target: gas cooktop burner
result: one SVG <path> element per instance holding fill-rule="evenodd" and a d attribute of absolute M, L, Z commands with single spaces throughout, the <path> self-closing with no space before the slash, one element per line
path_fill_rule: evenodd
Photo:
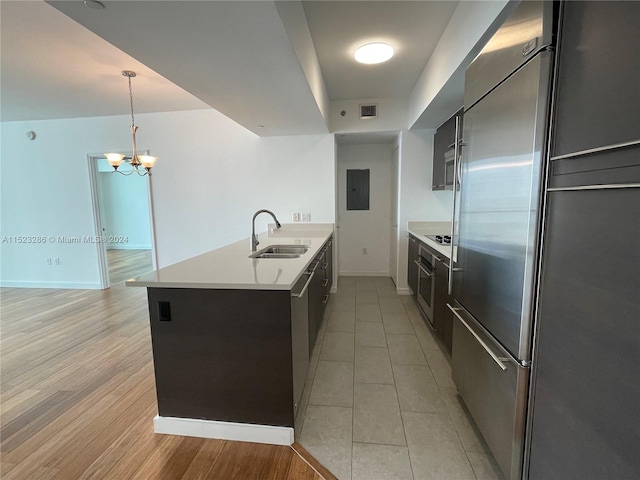
<path fill-rule="evenodd" d="M 451 243 L 451 236 L 449 235 L 427 235 L 426 237 L 436 242 L 437 243 L 445 245 L 450 245 Z"/>

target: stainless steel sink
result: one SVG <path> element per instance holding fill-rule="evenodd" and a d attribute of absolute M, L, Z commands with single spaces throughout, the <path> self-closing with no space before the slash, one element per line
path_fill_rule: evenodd
<path fill-rule="evenodd" d="M 271 245 L 251 255 L 250 258 L 278 258 L 282 259 L 287 258 L 298 258 L 309 250 L 309 245 Z"/>

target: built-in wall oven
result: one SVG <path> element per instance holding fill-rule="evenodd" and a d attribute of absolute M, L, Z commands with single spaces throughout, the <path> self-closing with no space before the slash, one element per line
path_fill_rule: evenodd
<path fill-rule="evenodd" d="M 425 248 L 420 245 L 418 260 L 415 261 L 418 267 L 418 277 L 417 298 L 418 304 L 424 315 L 428 320 L 433 327 L 433 310 L 435 294 L 435 266 L 436 258 Z"/>

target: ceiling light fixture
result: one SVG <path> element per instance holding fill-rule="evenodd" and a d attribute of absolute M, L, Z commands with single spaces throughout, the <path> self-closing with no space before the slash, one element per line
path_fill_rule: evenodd
<path fill-rule="evenodd" d="M 135 124 L 134 120 L 133 101 L 131 83 L 131 78 L 135 77 L 137 73 L 127 70 L 123 70 L 122 75 L 128 78 L 130 99 L 131 115 L 131 124 L 130 128 L 132 135 L 133 152 L 131 158 L 119 153 L 105 153 L 106 158 L 114 169 L 114 171 L 124 175 L 130 175 L 135 171 L 139 176 L 151 175 L 150 171 L 157 160 L 157 157 L 145 155 L 137 155 L 136 148 L 136 132 L 138 127 Z M 131 169 L 127 174 L 117 169 L 125 160 L 131 165 Z M 141 166 L 146 170 L 142 173 L 140 168 Z"/>
<path fill-rule="evenodd" d="M 363 45 L 357 48 L 355 54 L 355 60 L 364 64 L 374 64 L 386 62 L 394 56 L 394 49 L 390 44 L 382 42 L 371 42 Z"/>

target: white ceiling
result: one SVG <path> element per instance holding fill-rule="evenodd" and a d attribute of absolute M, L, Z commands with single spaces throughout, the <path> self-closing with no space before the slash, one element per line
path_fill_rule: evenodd
<path fill-rule="evenodd" d="M 126 69 L 136 71 L 138 76 L 132 80 L 135 112 L 139 113 L 210 108 L 207 104 L 175 85 L 146 66 L 123 52 L 42 1 L 0 1 L 1 68 L 1 121 L 35 120 L 115 115 L 129 113 L 128 80 L 119 73 Z"/>
<path fill-rule="evenodd" d="M 303 5 L 330 99 L 339 100 L 375 98 L 408 97 L 421 74 L 457 5 L 458 1 L 304 1 Z M 373 41 L 383 41 L 393 45 L 396 54 L 390 61 L 375 65 L 365 65 L 355 62 L 353 58 L 356 47 Z"/>
<path fill-rule="evenodd" d="M 105 10 L 87 9 L 81 1 L 2 1 L 0 2 L 2 35 L 1 105 L 2 121 L 128 114 L 129 106 L 126 79 L 119 74 L 122 69 L 132 69 L 140 75 L 133 80 L 135 112 L 173 111 L 213 107 L 259 135 L 321 133 L 329 131 L 297 55 L 296 48 L 279 14 L 277 1 L 104 1 Z M 457 5 L 458 1 L 313 1 L 302 4 L 330 100 L 369 98 L 408 97 Z M 353 49 L 360 44 L 373 39 L 384 39 L 396 46 L 396 56 L 386 64 L 363 66 L 352 60 Z"/>

